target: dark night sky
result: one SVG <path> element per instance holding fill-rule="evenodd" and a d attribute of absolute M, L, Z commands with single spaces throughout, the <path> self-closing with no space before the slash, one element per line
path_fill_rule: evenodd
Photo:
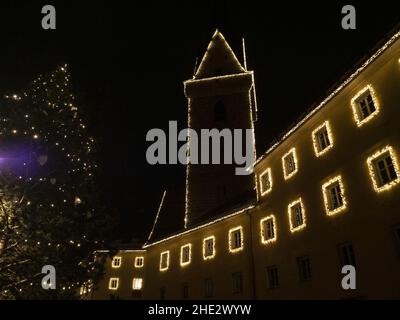
<path fill-rule="evenodd" d="M 151 166 L 146 163 L 145 152 L 148 145 L 145 140 L 147 131 L 156 127 L 167 128 L 169 120 L 178 120 L 181 128 L 186 126 L 186 102 L 183 92 L 183 80 L 191 78 L 196 57 L 201 58 L 216 27 L 220 29 L 241 61 L 241 36 L 246 38 L 248 66 L 255 71 L 259 110 L 259 120 L 256 126 L 257 152 L 261 155 L 273 140 L 314 103 L 322 100 L 330 87 L 400 21 L 399 5 L 392 1 L 381 1 L 372 4 L 351 2 L 357 8 L 357 31 L 345 31 L 340 28 L 342 3 L 330 1 L 313 2 L 301 1 L 291 5 L 282 1 L 278 4 L 262 1 L 146 1 L 146 6 L 134 1 L 45 1 L 24 1 L 2 1 L 0 5 L 0 94 L 9 93 L 22 88 L 39 73 L 49 71 L 61 63 L 69 63 L 76 92 L 86 116 L 87 123 L 100 144 L 99 161 L 103 168 L 101 188 L 110 210 L 117 209 L 121 216 L 121 226 L 116 238 L 139 238 L 148 235 L 163 189 L 184 184 L 184 168 L 180 166 Z M 52 3 L 57 8 L 57 31 L 45 31 L 41 29 L 41 6 Z"/>

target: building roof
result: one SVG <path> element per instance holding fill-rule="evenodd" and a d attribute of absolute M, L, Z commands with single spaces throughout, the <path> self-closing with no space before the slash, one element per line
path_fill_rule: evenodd
<path fill-rule="evenodd" d="M 330 101 L 338 94 L 354 79 L 392 45 L 400 36 L 400 23 L 390 32 L 386 38 L 387 42 L 383 38 L 371 51 L 370 55 L 361 59 L 354 67 L 344 74 L 340 80 L 340 83 L 336 83 L 331 89 L 327 97 L 321 102 L 313 106 L 305 113 L 300 117 L 298 121 L 281 134 L 280 137 L 273 142 L 268 150 L 256 160 L 255 165 L 259 163 L 299 128 L 310 118 Z M 380 45 L 384 42 L 383 46 Z"/>
<path fill-rule="evenodd" d="M 217 76 L 228 75 L 236 74 L 245 72 L 245 70 L 235 55 L 233 51 L 227 42 L 222 34 L 217 28 L 210 42 L 199 66 L 194 76 L 194 79 L 200 79 L 209 78 Z"/>
<path fill-rule="evenodd" d="M 183 219 L 184 215 L 184 194 L 179 198 L 175 197 L 179 194 L 175 193 L 171 204 L 161 211 L 155 222 L 154 232 L 143 247 L 145 248 L 177 237 L 202 228 L 226 219 L 254 208 L 254 204 L 255 200 L 251 198 L 246 198 L 233 204 L 222 207 L 218 211 L 204 217 L 204 220 L 198 222 L 189 229 L 184 229 Z M 400 26 L 396 26 L 393 31 L 388 34 L 387 40 L 382 46 L 373 48 L 371 55 L 361 61 L 341 78 L 342 82 L 334 87 L 323 101 L 312 108 L 300 118 L 298 122 L 281 135 L 264 154 L 257 159 L 255 165 L 261 161 L 281 144 L 285 140 L 310 118 L 330 101 L 339 93 L 369 65 L 374 61 L 400 37 Z M 215 74 L 208 74 L 202 70 L 203 66 L 210 63 L 209 59 L 213 56 L 214 48 L 224 45 L 224 50 L 229 49 L 236 60 L 241 69 L 231 69 L 239 73 L 245 72 L 234 54 L 232 50 L 226 42 L 221 33 L 217 30 L 195 75 L 194 79 L 206 78 L 215 76 Z"/>

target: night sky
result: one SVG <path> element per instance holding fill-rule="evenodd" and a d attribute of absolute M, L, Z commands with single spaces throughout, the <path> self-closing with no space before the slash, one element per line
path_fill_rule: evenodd
<path fill-rule="evenodd" d="M 2 1 L 0 5 L 0 94 L 12 93 L 23 88 L 40 73 L 47 73 L 63 62 L 69 64 L 76 93 L 89 128 L 99 143 L 99 162 L 102 168 L 100 189 L 109 209 L 119 213 L 121 222 L 115 239 L 145 238 L 150 231 L 163 189 L 184 186 L 185 171 L 183 166 L 151 166 L 146 163 L 145 152 L 150 143 L 145 142 L 146 132 L 153 128 L 168 128 L 168 120 L 177 120 L 181 128 L 186 127 L 187 104 L 183 92 L 183 81 L 192 77 L 196 57 L 201 59 L 215 29 L 220 29 L 241 62 L 241 37 L 246 39 L 248 68 L 255 71 L 259 111 L 256 133 L 257 154 L 261 155 L 273 140 L 315 103 L 324 99 L 328 90 L 349 69 L 369 52 L 400 20 L 400 6 L 393 1 L 381 1 L 370 4 L 351 2 L 357 9 L 357 30 L 346 31 L 341 28 L 341 8 L 345 3 L 321 1 L 319 5 L 313 2 L 299 1 L 295 4 L 273 4 L 263 1 L 146 1 L 146 5 L 133 1 L 30 1 Z M 46 4 L 55 5 L 57 12 L 57 30 L 46 31 L 41 28 L 41 7 Z"/>

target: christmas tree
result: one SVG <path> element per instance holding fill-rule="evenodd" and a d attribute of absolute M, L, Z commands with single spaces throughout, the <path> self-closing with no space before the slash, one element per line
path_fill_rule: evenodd
<path fill-rule="evenodd" d="M 42 75 L 31 83 L 24 92 L 7 96 L 0 102 L 0 299 L 58 299 L 77 298 L 82 285 L 88 291 L 102 275 L 102 263 L 94 258 L 94 252 L 109 233 L 113 220 L 100 204 L 96 181 L 97 165 L 95 159 L 95 141 L 88 133 L 79 111 L 72 89 L 70 74 L 67 65 L 63 65 L 50 74 Z M 42 266 L 53 265 L 56 271 L 56 282 L 47 282 L 48 291 L 42 288 L 43 281 Z"/>

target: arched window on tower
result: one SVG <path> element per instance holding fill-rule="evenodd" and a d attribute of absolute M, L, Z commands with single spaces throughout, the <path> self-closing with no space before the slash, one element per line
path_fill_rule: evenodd
<path fill-rule="evenodd" d="M 226 109 L 224 104 L 222 101 L 219 101 L 215 104 L 214 109 L 214 121 L 217 122 L 226 121 Z"/>

